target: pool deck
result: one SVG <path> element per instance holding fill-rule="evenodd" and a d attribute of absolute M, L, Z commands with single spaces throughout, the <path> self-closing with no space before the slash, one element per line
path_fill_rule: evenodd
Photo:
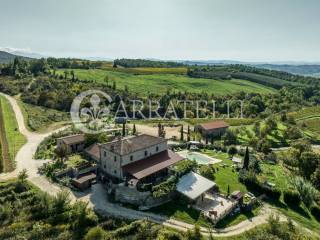
<path fill-rule="evenodd" d="M 176 153 L 179 154 L 181 156 L 190 160 L 193 160 L 189 158 L 188 159 L 188 154 L 191 153 L 195 155 L 199 155 L 203 157 L 208 159 L 208 163 L 206 164 L 216 164 L 222 162 L 222 160 L 215 158 L 209 156 L 205 154 L 197 152 L 185 150 L 181 151 Z M 195 160 L 200 164 L 205 164 L 201 162 L 201 160 L 198 162 L 196 158 Z"/>

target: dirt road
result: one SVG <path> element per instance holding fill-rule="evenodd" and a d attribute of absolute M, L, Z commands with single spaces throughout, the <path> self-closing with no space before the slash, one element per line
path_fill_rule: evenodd
<path fill-rule="evenodd" d="M 42 165 L 44 161 L 34 160 L 33 157 L 37 147 L 45 137 L 56 131 L 53 131 L 45 134 L 41 134 L 29 132 L 25 126 L 24 119 L 20 109 L 15 99 L 7 95 L 2 94 L 8 99 L 14 110 L 19 127 L 19 131 L 27 138 L 27 142 L 19 151 L 16 156 L 16 170 L 10 173 L 0 175 L 0 181 L 16 177 L 21 170 L 26 169 L 28 173 L 28 180 L 38 187 L 43 191 L 51 195 L 55 195 L 61 191 L 66 189 L 70 194 L 71 201 L 85 201 L 91 207 L 103 214 L 132 219 L 147 219 L 153 222 L 161 224 L 180 230 L 185 231 L 194 227 L 193 225 L 189 224 L 162 216 L 156 214 L 138 211 L 122 207 L 121 205 L 108 202 L 106 192 L 100 183 L 93 186 L 90 192 L 83 193 L 73 192 L 69 190 L 52 183 L 38 173 L 38 167 Z M 242 222 L 237 225 L 223 229 L 217 230 L 212 230 L 212 236 L 233 236 L 244 232 L 266 222 L 269 216 L 272 211 L 268 208 L 265 208 L 262 214 Z M 201 228 L 201 232 L 205 235 L 209 235 L 209 230 L 205 228 Z M 282 216 L 281 221 L 285 220 Z"/>

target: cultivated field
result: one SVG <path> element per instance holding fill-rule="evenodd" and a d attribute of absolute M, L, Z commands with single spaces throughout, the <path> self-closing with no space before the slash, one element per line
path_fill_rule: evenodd
<path fill-rule="evenodd" d="M 144 96 L 149 93 L 163 94 L 170 90 L 170 91 L 191 92 L 199 93 L 204 92 L 217 95 L 230 94 L 242 91 L 246 92 L 269 93 L 275 92 L 275 89 L 245 80 L 234 79 L 230 80 L 220 80 L 196 78 L 191 78 L 184 75 L 170 74 L 147 74 L 139 75 L 120 72 L 97 69 L 92 70 L 74 69 L 76 77 L 80 79 L 90 80 L 96 82 L 106 82 L 105 78 L 108 76 L 110 87 L 115 81 L 117 89 L 125 89 L 126 85 L 129 91 Z M 56 72 L 63 76 L 64 70 L 60 70 Z"/>
<path fill-rule="evenodd" d="M 14 169 L 14 162 L 15 156 L 18 151 L 26 141 L 25 137 L 20 133 L 18 127 L 14 113 L 9 102 L 2 96 L 0 96 L 0 100 L 2 112 L 3 125 L 5 133 L 5 137 L 7 144 L 2 146 L 2 151 L 8 151 L 10 159 L 3 159 L 6 160 L 3 165 L 4 165 L 4 171 L 9 171 Z M 7 148 L 9 149 L 4 149 Z"/>

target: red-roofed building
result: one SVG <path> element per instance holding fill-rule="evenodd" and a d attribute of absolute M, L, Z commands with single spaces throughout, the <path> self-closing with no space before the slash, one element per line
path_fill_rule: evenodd
<path fill-rule="evenodd" d="M 202 136 L 207 137 L 212 137 L 221 136 L 225 133 L 229 126 L 227 123 L 221 120 L 216 120 L 218 121 L 214 121 L 196 125 L 195 127 L 195 131 L 200 132 Z"/>

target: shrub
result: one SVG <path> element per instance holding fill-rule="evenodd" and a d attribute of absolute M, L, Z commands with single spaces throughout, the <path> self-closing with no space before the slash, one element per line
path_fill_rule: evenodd
<path fill-rule="evenodd" d="M 206 165 L 202 165 L 199 170 L 200 175 L 202 175 L 202 176 L 211 180 L 214 180 L 215 178 L 214 173 L 214 169 L 210 166 Z"/>
<path fill-rule="evenodd" d="M 301 200 L 298 192 L 297 191 L 293 191 L 289 190 L 290 191 L 285 191 L 284 194 L 284 201 L 287 205 L 291 206 L 296 205 L 294 206 L 299 206 L 301 202 Z"/>
<path fill-rule="evenodd" d="M 90 229 L 86 235 L 85 235 L 84 239 L 87 240 L 103 240 L 105 239 L 107 234 L 106 233 L 101 227 L 95 227 L 91 229 Z"/>
<path fill-rule="evenodd" d="M 315 205 L 311 207 L 311 213 L 317 220 L 318 221 L 320 222 L 320 207 L 316 205 Z"/>
<path fill-rule="evenodd" d="M 158 198 L 165 196 L 172 192 L 176 190 L 176 186 L 178 179 L 176 176 L 172 176 L 165 181 L 153 187 L 152 188 L 152 193 L 153 197 Z"/>
<path fill-rule="evenodd" d="M 297 177 L 292 180 L 293 187 L 294 185 L 296 189 L 299 193 L 301 199 L 307 208 L 311 208 L 310 207 L 314 201 L 316 194 L 317 191 L 314 188 L 311 184 L 311 183 L 305 180 L 301 177 Z"/>
<path fill-rule="evenodd" d="M 186 174 L 193 170 L 193 169 L 197 167 L 197 165 L 196 161 L 187 160 L 183 160 L 176 164 L 174 169 L 178 176 L 181 176 Z"/>

